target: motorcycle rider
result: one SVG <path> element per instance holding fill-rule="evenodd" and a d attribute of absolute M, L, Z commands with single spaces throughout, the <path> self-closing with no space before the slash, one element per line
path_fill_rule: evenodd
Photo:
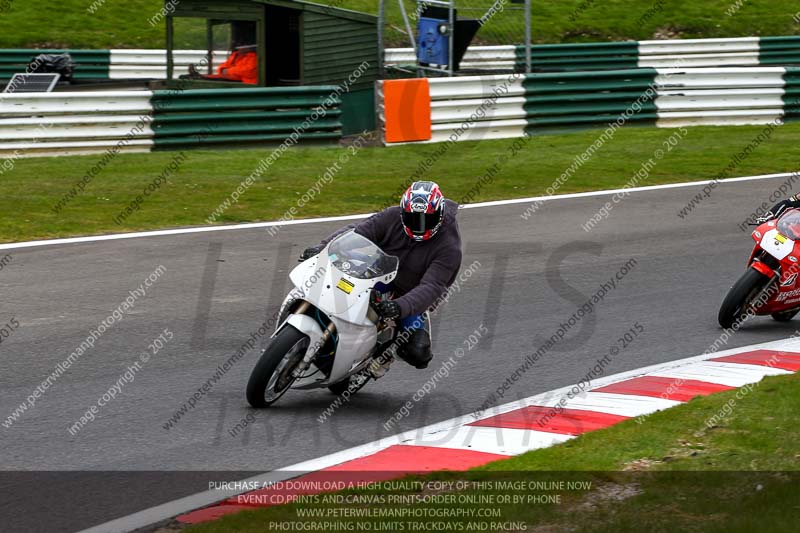
<path fill-rule="evenodd" d="M 778 217 L 787 209 L 800 208 L 800 195 L 795 194 L 780 202 L 774 206 L 762 216 L 756 219 L 756 223 L 762 223 Z"/>
<path fill-rule="evenodd" d="M 392 206 L 360 222 L 344 227 L 323 240 L 319 246 L 308 248 L 301 254 L 301 261 L 317 255 L 335 237 L 351 229 L 378 245 L 384 252 L 399 257 L 398 273 L 391 286 L 393 299 L 383 299 L 374 306 L 376 312 L 381 318 L 399 320 L 400 331 L 397 342 L 397 355 L 418 369 L 426 368 L 433 356 L 431 350 L 430 325 L 424 314 L 455 280 L 460 269 L 462 257 L 460 230 L 456 218 L 458 203 L 444 198 L 437 183 L 430 181 L 417 181 L 412 184 L 403 195 L 399 206 Z M 376 358 L 370 366 L 370 373 L 376 378 L 384 375 L 392 361 L 391 356 Z"/>

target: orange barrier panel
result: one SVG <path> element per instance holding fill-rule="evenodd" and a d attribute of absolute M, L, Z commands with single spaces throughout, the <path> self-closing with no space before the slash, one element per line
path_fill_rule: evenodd
<path fill-rule="evenodd" d="M 384 113 L 385 142 L 390 143 L 431 140 L 431 105 L 429 84 L 427 78 L 420 79 L 386 80 L 382 82 Z"/>

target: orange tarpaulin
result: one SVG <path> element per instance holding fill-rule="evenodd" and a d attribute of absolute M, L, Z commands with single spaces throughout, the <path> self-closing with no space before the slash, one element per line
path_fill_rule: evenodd
<path fill-rule="evenodd" d="M 209 75 L 208 78 L 217 79 L 225 79 L 235 81 L 239 81 L 249 84 L 258 84 L 258 58 L 256 52 L 243 52 L 235 51 L 219 66 L 217 75 Z"/>

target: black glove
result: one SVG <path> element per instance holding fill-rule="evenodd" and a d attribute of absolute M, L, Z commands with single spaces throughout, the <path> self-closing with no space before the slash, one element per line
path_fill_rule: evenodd
<path fill-rule="evenodd" d="M 375 311 L 381 319 L 395 319 L 399 318 L 401 313 L 399 304 L 392 300 L 384 300 L 373 305 Z"/>
<path fill-rule="evenodd" d="M 767 213 L 760 217 L 756 218 L 755 223 L 757 224 L 755 225 L 760 225 L 773 219 L 775 217 L 774 216 L 771 212 L 767 212 Z"/>
<path fill-rule="evenodd" d="M 299 262 L 302 262 L 306 260 L 319 254 L 324 247 L 322 246 L 317 246 L 315 247 L 311 247 L 304 250 L 299 259 Z"/>

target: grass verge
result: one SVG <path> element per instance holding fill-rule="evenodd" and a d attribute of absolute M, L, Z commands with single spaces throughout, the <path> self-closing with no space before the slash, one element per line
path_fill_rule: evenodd
<path fill-rule="evenodd" d="M 532 16 L 534 40 L 541 43 L 672 38 L 738 37 L 752 35 L 795 35 L 800 28 L 793 16 L 800 8 L 790 0 L 654 0 L 560 0 L 556 2 L 535 1 Z M 130 0 L 123 2 L 104 0 L 38 0 L 34 2 L 19 0 L 0 1 L 0 48 L 39 47 L 104 48 L 163 48 L 165 40 L 164 21 L 152 25 L 148 22 L 164 4 L 162 0 Z M 521 44 L 524 34 L 524 19 L 519 11 L 509 9 L 494 16 L 478 33 L 476 42 L 482 44 Z M 395 2 L 387 2 L 389 22 L 387 36 L 393 46 L 409 46 L 399 29 L 405 27 Z M 379 3 L 375 0 L 318 0 L 319 3 L 376 14 Z M 488 0 L 461 0 L 458 4 L 463 16 L 479 18 L 493 4 Z M 180 41 L 182 35 L 176 35 L 181 46 L 192 45 Z M 406 5 L 411 10 L 413 3 L 407 0 Z"/>
<path fill-rule="evenodd" d="M 288 215 L 300 218 L 369 212 L 397 202 L 402 188 L 420 168 L 430 167 L 420 175 L 436 179 L 450 198 L 475 202 L 542 195 L 598 137 L 600 129 L 575 133 L 534 137 L 520 146 L 520 139 L 454 143 L 430 164 L 424 163 L 446 145 L 409 145 L 387 148 L 308 147 L 288 150 L 214 220 L 218 223 L 236 223 L 279 219 Z M 202 225 L 271 152 L 273 148 L 253 150 L 166 152 L 119 155 L 99 169 L 103 155 L 8 160 L 0 169 L 4 204 L 14 208 L 0 210 L 0 242 Z M 623 127 L 558 189 L 558 193 L 618 188 L 634 179 L 636 186 L 798 170 L 800 165 L 794 151 L 800 140 L 800 122 L 775 129 L 768 141 L 760 144 L 737 163 L 733 161 L 765 128 L 761 126 L 690 128 L 673 149 L 664 150 L 676 130 Z M 59 209 L 54 206 L 88 174 L 94 175 L 84 190 Z M 645 176 L 641 167 L 661 148 L 665 154 Z M 160 174 L 165 176 L 164 183 L 145 198 L 143 192 Z M 313 199 L 304 203 L 303 194 L 317 186 Z M 522 213 L 526 206 L 513 207 Z"/>
<path fill-rule="evenodd" d="M 800 433 L 795 417 L 800 407 L 800 374 L 768 378 L 751 388 L 694 399 L 686 404 L 648 416 L 642 424 L 632 419 L 607 429 L 589 433 L 558 446 L 531 452 L 461 474 L 438 473 L 425 477 L 405 478 L 424 482 L 424 489 L 402 491 L 410 500 L 427 498 L 427 502 L 404 505 L 388 503 L 388 495 L 401 492 L 377 488 L 345 492 L 354 495 L 345 505 L 342 496 L 332 496 L 326 504 L 323 496 L 308 497 L 301 503 L 242 512 L 186 529 L 190 533 L 287 531 L 286 527 L 309 531 L 326 520 L 330 531 L 506 531 L 569 532 L 599 531 L 796 532 L 800 506 L 797 490 L 800 479 L 800 455 L 797 443 Z M 465 509 L 500 509 L 500 515 L 491 518 L 457 517 Z M 408 519 L 392 518 L 393 527 L 386 529 L 387 519 L 376 516 L 385 508 L 402 508 Z M 442 491 L 443 483 L 457 483 L 468 480 L 471 490 Z M 527 482 L 527 488 L 499 489 L 502 481 Z M 384 495 L 383 503 L 362 503 L 377 495 Z M 511 503 L 497 503 L 501 494 L 512 495 Z M 532 483 L 562 483 L 566 486 L 543 487 Z M 439 529 L 427 529 L 426 524 L 438 522 Z M 524 501 L 514 503 L 513 495 L 519 495 Z M 347 509 L 358 518 L 344 516 Z M 730 411 L 708 423 L 715 415 Z"/>

